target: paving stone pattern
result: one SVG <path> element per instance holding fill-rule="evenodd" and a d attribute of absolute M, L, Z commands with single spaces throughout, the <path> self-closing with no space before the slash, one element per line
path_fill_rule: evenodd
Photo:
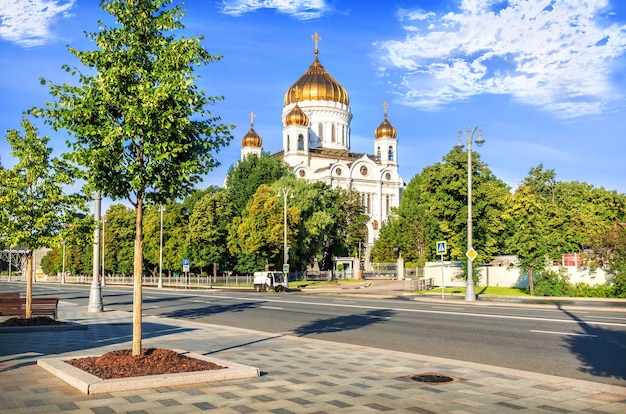
<path fill-rule="evenodd" d="M 430 357 L 316 340 L 285 334 L 275 335 L 259 332 L 171 319 L 144 317 L 142 346 L 185 350 L 261 368 L 260 378 L 92 395 L 85 395 L 36 365 L 37 358 L 48 357 L 98 355 L 111 350 L 130 348 L 132 341 L 132 315 L 120 312 L 87 313 L 85 309 L 61 302 L 60 318 L 89 326 L 87 330 L 40 332 L 0 333 L 0 414 L 58 412 L 108 414 L 113 413 L 271 413 L 278 414 L 301 413 L 611 413 L 626 413 L 626 389 L 564 378 Z M 453 377 L 456 381 L 436 384 L 420 383 L 405 377 L 417 374 L 432 372 Z"/>

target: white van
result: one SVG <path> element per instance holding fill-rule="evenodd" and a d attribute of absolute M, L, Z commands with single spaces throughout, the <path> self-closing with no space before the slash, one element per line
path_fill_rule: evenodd
<path fill-rule="evenodd" d="M 277 292 L 284 290 L 284 275 L 279 272 L 269 272 L 265 271 L 263 272 L 255 272 L 253 278 L 254 288 L 257 292 L 264 291 L 268 291 L 273 290 Z"/>

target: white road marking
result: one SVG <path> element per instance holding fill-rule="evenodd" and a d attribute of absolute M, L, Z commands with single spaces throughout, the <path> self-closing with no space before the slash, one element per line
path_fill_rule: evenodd
<path fill-rule="evenodd" d="M 560 335 L 575 336 L 590 337 L 594 337 L 592 338 L 598 337 L 598 335 L 588 334 L 572 333 L 564 332 L 550 331 L 534 330 L 530 330 L 530 332 L 541 333 L 551 334 Z"/>

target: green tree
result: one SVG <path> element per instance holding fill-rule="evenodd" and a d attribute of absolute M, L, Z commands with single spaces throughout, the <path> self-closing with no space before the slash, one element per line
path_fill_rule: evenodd
<path fill-rule="evenodd" d="M 466 261 L 467 239 L 467 154 L 453 149 L 443 158 L 442 162 L 426 167 L 408 183 L 397 211 L 398 221 L 388 230 L 383 230 L 385 243 L 393 243 L 400 248 L 401 254 L 406 260 L 421 263 L 430 260 L 437 260 L 436 245 L 437 240 L 446 240 L 451 259 Z M 473 246 L 483 261 L 503 252 L 507 232 L 506 219 L 510 197 L 508 186 L 494 175 L 480 159 L 479 155 L 475 151 L 472 155 L 473 211 Z M 388 251 L 392 246 L 387 245 L 374 251 Z"/>
<path fill-rule="evenodd" d="M 553 238 L 555 231 L 553 226 L 555 215 L 554 195 L 553 184 L 555 175 L 553 170 L 543 171 L 541 166 L 530 170 L 529 175 L 515 193 L 508 213 L 511 220 L 512 226 L 515 230 L 507 242 L 509 252 L 518 255 L 519 267 L 528 274 L 530 294 L 534 294 L 535 283 L 534 276 L 535 272 L 543 272 L 549 263 L 549 257 L 553 243 L 560 243 Z"/>
<path fill-rule="evenodd" d="M 229 168 L 225 183 L 229 198 L 233 204 L 235 213 L 240 215 L 261 184 L 270 185 L 279 179 L 284 176 L 293 175 L 283 163 L 281 157 L 272 157 L 267 153 L 263 153 L 260 158 L 255 155 L 248 156 Z"/>
<path fill-rule="evenodd" d="M 133 338 L 132 355 L 139 355 L 141 351 L 141 334 L 143 250 L 143 211 L 145 202 L 158 204 L 190 193 L 197 182 L 218 164 L 212 153 L 228 143 L 231 138 L 229 126 L 220 123 L 219 118 L 211 116 L 206 106 L 220 101 L 220 97 L 208 97 L 195 86 L 194 67 L 220 59 L 209 54 L 200 43 L 201 38 L 175 37 L 185 29 L 181 21 L 185 11 L 178 5 L 171 7 L 172 0 L 109 0 L 101 2 L 101 7 L 115 18 L 115 25 L 109 27 L 99 21 L 100 31 L 87 35 L 99 48 L 90 52 L 68 48 L 89 71 L 82 73 L 65 65 L 66 70 L 79 75 L 80 86 L 49 84 L 50 92 L 57 100 L 48 104 L 43 114 L 55 129 L 67 129 L 73 137 L 70 159 L 83 167 L 89 188 L 115 199 L 127 198 L 135 209 Z"/>
<path fill-rule="evenodd" d="M 282 262 L 281 252 L 284 242 L 284 219 L 282 202 L 277 196 L 276 192 L 269 186 L 262 184 L 258 188 L 252 199 L 245 208 L 242 216 L 234 221 L 230 230 L 228 244 L 230 250 L 238 256 L 238 262 L 235 268 L 237 272 L 250 274 L 259 269 L 259 264 L 272 265 L 279 269 Z M 287 207 L 287 231 L 288 245 L 293 246 L 298 235 L 297 230 L 300 219 L 300 210 L 297 206 L 293 205 Z"/>
<path fill-rule="evenodd" d="M 228 228 L 234 217 L 234 210 L 233 205 L 228 197 L 228 192 L 223 189 L 214 193 L 205 194 L 195 205 L 189 219 L 189 228 L 187 234 L 192 264 L 201 268 L 213 267 L 215 273 L 218 265 L 228 265 L 231 261 L 227 246 L 228 234 Z"/>
<path fill-rule="evenodd" d="M 37 130 L 30 121 L 24 118 L 21 125 L 24 132 L 23 137 L 17 129 L 8 131 L 6 138 L 11 147 L 12 156 L 16 158 L 17 162 L 12 169 L 0 169 L 0 234 L 0 245 L 13 246 L 22 246 L 27 248 L 27 270 L 26 317 L 30 319 L 32 310 L 33 251 L 40 248 L 57 245 L 62 238 L 66 226 L 74 221 L 78 212 L 85 209 L 84 199 L 77 194 L 65 195 L 64 187 L 74 182 L 73 172 L 62 160 L 52 157 L 52 149 L 48 147 L 49 137 L 39 137 Z"/>

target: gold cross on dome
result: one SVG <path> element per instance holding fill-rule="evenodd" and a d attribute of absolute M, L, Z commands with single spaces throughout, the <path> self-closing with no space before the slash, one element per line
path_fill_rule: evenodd
<path fill-rule="evenodd" d="M 387 111 L 388 105 L 385 101 L 382 105 L 384 109 L 384 114 L 385 118 L 387 115 Z"/>
<path fill-rule="evenodd" d="M 323 38 L 319 37 L 318 32 L 315 32 L 313 36 L 311 36 L 315 43 L 315 51 L 317 54 L 318 50 L 318 44 L 321 39 Z"/>
<path fill-rule="evenodd" d="M 250 115 L 251 125 L 252 126 L 254 125 L 254 121 L 255 115 L 253 112 L 250 112 L 249 117 Z"/>

